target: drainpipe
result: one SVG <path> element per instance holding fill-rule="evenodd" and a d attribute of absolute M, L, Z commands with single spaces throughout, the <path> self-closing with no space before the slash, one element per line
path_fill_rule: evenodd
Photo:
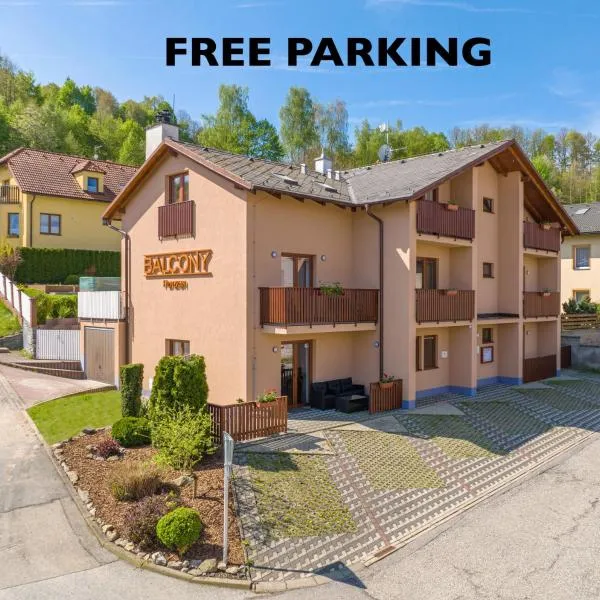
<path fill-rule="evenodd" d="M 122 237 L 125 243 L 125 258 L 124 256 L 125 268 L 124 277 L 125 283 L 124 287 L 125 295 L 125 326 L 126 350 L 125 361 L 128 365 L 130 361 L 129 319 L 130 280 L 129 271 L 130 273 L 130 238 L 127 232 L 114 226 L 109 219 L 103 219 L 103 225 L 119 233 Z"/>
<path fill-rule="evenodd" d="M 38 195 L 34 195 L 31 200 L 29 206 L 30 206 L 29 225 L 29 239 L 30 245 L 29 247 L 33 248 L 33 204 L 37 196 Z"/>
<path fill-rule="evenodd" d="M 370 206 L 366 205 L 366 214 L 375 220 L 379 226 L 379 285 L 380 289 L 379 306 L 380 345 L 379 362 L 379 377 L 382 378 L 384 374 L 384 224 L 383 220 L 371 212 Z"/>

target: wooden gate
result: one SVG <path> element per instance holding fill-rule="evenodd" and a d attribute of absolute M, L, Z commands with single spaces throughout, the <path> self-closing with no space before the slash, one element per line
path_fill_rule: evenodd
<path fill-rule="evenodd" d="M 561 346 L 561 369 L 570 368 L 572 364 L 572 354 L 570 345 Z"/>
<path fill-rule="evenodd" d="M 87 378 L 98 381 L 115 385 L 114 362 L 114 330 L 107 328 L 84 327 L 84 351 L 85 371 Z"/>

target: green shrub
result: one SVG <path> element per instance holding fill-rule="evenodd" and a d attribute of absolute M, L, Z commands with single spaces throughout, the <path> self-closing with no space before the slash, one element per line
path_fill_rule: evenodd
<path fill-rule="evenodd" d="M 141 399 L 143 380 L 143 364 L 131 364 L 120 367 L 120 381 L 122 405 L 122 413 L 123 417 L 137 417 L 140 413 Z"/>
<path fill-rule="evenodd" d="M 150 426 L 147 419 L 139 417 L 124 417 L 113 424 L 111 432 L 113 439 L 117 440 L 123 447 L 132 447 L 145 445 L 150 443 L 151 438 L 150 433 Z"/>
<path fill-rule="evenodd" d="M 177 411 L 187 406 L 198 412 L 205 408 L 208 396 L 208 386 L 206 376 L 206 368 L 204 358 L 197 355 L 193 355 L 186 359 L 181 356 L 164 356 L 157 364 L 148 408 L 150 420 L 153 420 L 154 412 Z"/>
<path fill-rule="evenodd" d="M 159 519 L 167 514 L 170 510 L 163 496 L 151 496 L 145 498 L 131 506 L 124 516 L 124 525 L 126 537 L 143 549 L 148 549 L 154 546 L 158 541 L 156 533 L 156 529 Z"/>
<path fill-rule="evenodd" d="M 79 285 L 79 281 L 80 275 L 70 274 L 65 278 L 64 283 L 68 285 Z"/>
<path fill-rule="evenodd" d="M 15 280 L 24 283 L 64 283 L 70 274 L 87 274 L 102 277 L 120 277 L 120 252 L 90 250 L 68 249 L 33 248 L 21 248 L 22 261 L 18 266 L 15 273 Z"/>
<path fill-rule="evenodd" d="M 47 319 L 66 318 L 72 318 L 77 317 L 77 297 L 75 294 L 71 295 L 54 295 L 42 293 L 36 296 L 36 301 L 37 321 L 41 324 L 45 323 Z"/>
<path fill-rule="evenodd" d="M 185 554 L 189 549 L 199 538 L 203 529 L 203 524 L 197 511 L 185 507 L 181 507 L 174 510 L 161 518 L 158 522 L 156 528 L 157 537 L 168 549 L 176 550 L 181 555 Z"/>
<path fill-rule="evenodd" d="M 591 301 L 589 296 L 578 301 L 574 298 L 571 298 L 562 304 L 564 313 L 569 314 L 594 314 L 600 311 L 600 305 Z"/>
<path fill-rule="evenodd" d="M 156 459 L 159 464 L 167 465 L 180 470 L 190 472 L 196 464 L 200 462 L 205 455 L 214 451 L 211 435 L 211 418 L 206 410 L 197 412 L 189 407 L 185 407 L 177 411 L 165 411 L 161 414 L 156 413 L 151 425 L 151 431 L 152 443 L 158 451 Z"/>
<path fill-rule="evenodd" d="M 147 464 L 140 462 L 130 462 L 126 461 L 121 463 L 114 471 L 109 482 L 109 487 L 112 494 L 118 501 L 125 501 L 138 500 L 147 496 L 151 496 L 160 492 L 163 486 L 161 475 L 161 471 L 155 465 Z"/>

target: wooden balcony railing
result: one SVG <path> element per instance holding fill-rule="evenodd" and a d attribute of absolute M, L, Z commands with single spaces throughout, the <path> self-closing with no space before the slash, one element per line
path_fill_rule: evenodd
<path fill-rule="evenodd" d="M 528 383 L 548 378 L 555 377 L 557 373 L 556 368 L 557 359 L 556 354 L 541 357 L 531 358 L 523 360 L 523 383 Z"/>
<path fill-rule="evenodd" d="M 159 239 L 170 237 L 189 237 L 194 235 L 194 201 L 185 201 L 159 206 L 158 221 L 158 233 Z"/>
<path fill-rule="evenodd" d="M 416 289 L 416 319 L 418 323 L 426 322 L 463 321 L 469 321 L 474 319 L 475 315 L 475 292 L 472 290 L 450 290 L 428 289 Z"/>
<path fill-rule="evenodd" d="M 525 318 L 540 317 L 550 317 L 559 316 L 561 311 L 560 296 L 560 292 L 524 292 L 523 303 L 523 315 Z"/>
<path fill-rule="evenodd" d="M 343 295 L 325 295 L 317 288 L 278 287 L 280 288 L 260 288 L 260 325 L 331 325 L 347 323 L 376 323 L 378 319 L 378 309 L 379 291 L 375 289 L 344 289 Z"/>
<path fill-rule="evenodd" d="M 8 185 L 0 185 L 0 204 L 16 204 L 20 203 L 20 190 L 18 186 Z"/>
<path fill-rule="evenodd" d="M 539 224 L 525 221 L 524 224 L 524 248 L 560 252 L 561 238 L 560 230 L 555 228 L 545 229 Z"/>
<path fill-rule="evenodd" d="M 457 210 L 450 210 L 446 204 L 430 201 L 419 201 L 417 204 L 417 232 L 419 233 L 471 240 L 475 238 L 475 211 L 461 207 L 457 207 Z"/>

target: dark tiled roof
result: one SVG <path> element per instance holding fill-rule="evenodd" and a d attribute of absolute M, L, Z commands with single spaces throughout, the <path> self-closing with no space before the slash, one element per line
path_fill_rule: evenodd
<path fill-rule="evenodd" d="M 579 229 L 581 233 L 600 233 L 600 202 L 596 203 L 572 204 L 563 204 L 564 210 L 568 213 Z"/>
<path fill-rule="evenodd" d="M 110 162 L 97 160 L 92 161 L 81 157 L 42 151 L 31 149 L 21 148 L 7 155 L 0 159 L 0 166 L 7 163 L 21 190 L 26 193 L 99 201 L 111 202 L 136 172 L 137 168 Z M 79 171 L 83 170 L 104 173 L 104 193 L 91 194 L 81 188 L 78 183 L 74 174 L 75 170 Z"/>

